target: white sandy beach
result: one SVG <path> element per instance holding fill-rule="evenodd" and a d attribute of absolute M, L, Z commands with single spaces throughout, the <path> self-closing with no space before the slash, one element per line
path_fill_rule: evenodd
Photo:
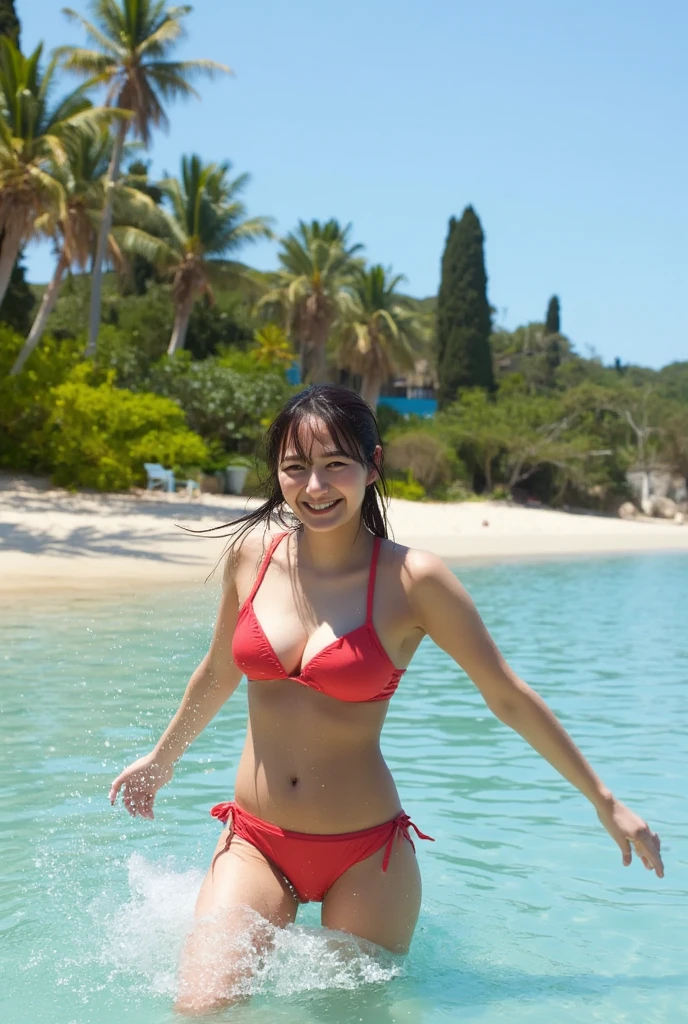
<path fill-rule="evenodd" d="M 218 537 L 191 536 L 179 527 L 201 530 L 229 522 L 246 508 L 246 499 L 206 494 L 190 501 L 184 494 L 169 495 L 158 492 L 115 495 L 72 493 L 43 485 L 38 481 L 6 475 L 0 476 L 0 593 L 78 590 L 204 582 L 222 553 L 225 541 Z M 440 503 L 414 503 L 394 499 L 388 513 L 396 541 L 430 550 L 451 562 L 652 551 L 688 551 L 688 526 L 662 520 L 629 522 L 614 518 L 560 512 L 496 502 Z"/>

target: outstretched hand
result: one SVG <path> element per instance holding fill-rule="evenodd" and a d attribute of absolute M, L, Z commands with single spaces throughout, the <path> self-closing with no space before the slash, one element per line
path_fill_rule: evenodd
<path fill-rule="evenodd" d="M 150 753 L 134 762 L 128 767 L 113 781 L 109 795 L 110 802 L 114 805 L 119 790 L 123 787 L 122 797 L 125 807 L 132 816 L 138 815 L 153 819 L 153 804 L 157 791 L 173 777 L 174 767 L 157 761 L 154 754 Z"/>
<path fill-rule="evenodd" d="M 661 843 L 658 834 L 652 831 L 645 821 L 619 801 L 614 799 L 597 809 L 598 818 L 621 849 L 624 867 L 630 865 L 632 860 L 632 847 L 640 858 L 646 869 L 655 871 L 659 878 L 664 877 L 664 868 L 660 852 Z"/>

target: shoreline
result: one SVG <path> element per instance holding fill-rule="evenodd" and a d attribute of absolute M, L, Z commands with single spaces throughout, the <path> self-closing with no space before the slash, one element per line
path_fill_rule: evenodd
<path fill-rule="evenodd" d="M 201 530 L 229 523 L 246 509 L 258 506 L 259 499 L 204 494 L 198 498 L 144 491 L 126 494 L 74 493 L 42 485 L 29 478 L 0 477 L 0 596 L 128 590 L 133 586 L 154 590 L 174 584 L 220 586 L 221 572 L 206 585 L 206 578 L 222 554 L 226 537 L 192 536 L 178 527 Z M 453 566 L 664 552 L 688 553 L 688 526 L 655 519 L 628 521 L 612 517 L 556 511 L 504 502 L 478 501 L 458 503 L 414 502 L 392 499 L 388 512 L 392 538 L 399 543 L 432 551 Z"/>

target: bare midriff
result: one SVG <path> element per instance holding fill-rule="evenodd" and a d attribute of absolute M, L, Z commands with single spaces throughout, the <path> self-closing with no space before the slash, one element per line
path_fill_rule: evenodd
<path fill-rule="evenodd" d="M 401 808 L 395 784 L 380 750 L 380 736 L 388 705 L 388 701 L 346 702 L 329 697 L 292 680 L 248 682 L 249 722 L 245 744 L 237 774 L 235 796 L 239 805 L 252 814 L 285 829 L 319 834 L 358 831 L 394 818 Z"/>

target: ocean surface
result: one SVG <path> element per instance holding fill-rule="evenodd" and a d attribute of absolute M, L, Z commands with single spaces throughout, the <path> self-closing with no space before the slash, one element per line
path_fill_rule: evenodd
<path fill-rule="evenodd" d="M 599 824 L 593 808 L 518 736 L 489 714 L 473 684 L 444 653 L 425 640 L 390 707 L 382 742 L 406 811 L 436 843 L 416 843 L 424 881 L 423 909 L 408 958 L 343 955 L 319 928 L 319 906 L 302 907 L 296 926 L 277 935 L 274 952 L 257 967 L 250 998 L 212 1020 L 350 1024 L 432 1024 L 443 1021 L 527 1024 L 684 1024 L 688 1019 L 688 557 L 669 554 L 480 566 L 457 570 L 510 664 L 545 698 L 609 787 L 660 832 L 667 876 L 661 881 L 638 862 L 624 869 L 619 849 Z M 0 898 L 0 1019 L 9 1024 L 159 1024 L 181 1020 L 171 1011 L 179 956 L 220 825 L 208 815 L 211 804 L 231 797 L 246 721 L 246 682 L 178 763 L 173 781 L 157 795 L 155 820 L 134 819 L 107 801 L 110 783 L 123 767 L 149 750 L 177 708 L 189 675 L 208 647 L 218 592 L 210 587 L 112 595 L 10 600 L 0 603 Z"/>

